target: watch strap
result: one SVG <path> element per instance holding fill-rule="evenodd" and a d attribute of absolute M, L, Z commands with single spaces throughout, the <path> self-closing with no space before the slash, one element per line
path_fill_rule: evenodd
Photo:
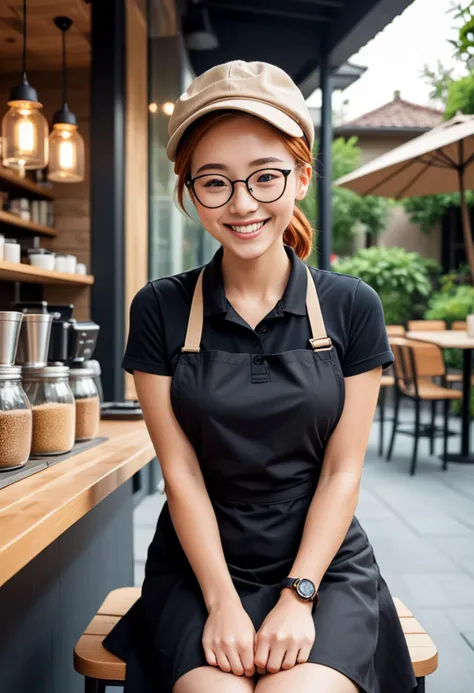
<path fill-rule="evenodd" d="M 299 582 L 301 578 L 286 577 L 282 580 L 281 585 L 282 588 L 293 588 L 296 592 L 296 587 L 295 583 Z M 310 599 L 306 601 L 313 601 L 314 607 L 316 609 L 319 604 L 319 596 L 317 591 L 315 591 L 314 596 Z"/>

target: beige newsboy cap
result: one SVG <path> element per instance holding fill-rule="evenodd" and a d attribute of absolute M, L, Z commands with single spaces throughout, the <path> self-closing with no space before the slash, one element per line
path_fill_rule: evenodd
<path fill-rule="evenodd" d="M 232 109 L 252 114 L 270 123 L 287 134 L 297 137 L 305 135 L 311 148 L 314 142 L 314 126 L 302 93 L 287 73 L 276 66 L 264 62 L 235 60 L 214 67 L 195 78 L 188 88 L 177 101 L 168 125 L 169 139 L 166 152 L 169 159 L 175 161 L 178 144 L 187 128 L 196 120 L 206 113 L 223 109 Z"/>

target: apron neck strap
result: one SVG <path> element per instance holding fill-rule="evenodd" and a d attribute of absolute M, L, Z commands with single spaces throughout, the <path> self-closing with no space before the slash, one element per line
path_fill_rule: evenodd
<path fill-rule="evenodd" d="M 309 341 L 313 350 L 317 351 L 322 350 L 328 350 L 332 348 L 332 340 L 327 336 L 317 293 L 314 281 L 308 266 L 306 266 L 307 274 L 307 282 L 306 305 L 309 320 L 311 328 L 312 337 Z M 182 352 L 199 352 L 203 325 L 203 291 L 202 287 L 203 279 L 204 267 L 199 274 L 193 296 L 187 328 L 184 346 L 182 348 Z"/>

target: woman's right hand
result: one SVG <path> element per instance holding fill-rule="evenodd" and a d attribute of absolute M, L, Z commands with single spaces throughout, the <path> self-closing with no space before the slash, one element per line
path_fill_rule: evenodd
<path fill-rule="evenodd" d="M 202 642 L 207 662 L 213 666 L 218 666 L 222 671 L 240 676 L 244 675 L 250 677 L 254 675 L 255 671 L 254 655 L 255 651 L 255 630 L 251 619 L 238 600 L 223 602 L 210 608 L 203 634 Z"/>

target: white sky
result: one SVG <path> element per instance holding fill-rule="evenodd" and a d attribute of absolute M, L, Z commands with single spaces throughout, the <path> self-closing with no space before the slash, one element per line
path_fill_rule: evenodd
<path fill-rule="evenodd" d="M 428 96 L 430 89 L 420 75 L 426 62 L 431 70 L 436 68 L 438 58 L 446 66 L 455 68 L 455 74 L 460 74 L 463 68 L 452 56 L 453 49 L 447 40 L 456 36 L 452 26 L 456 24 L 452 14 L 447 13 L 453 0 L 415 0 L 406 10 L 364 47 L 350 58 L 351 62 L 368 68 L 364 75 L 352 85 L 342 92 L 335 92 L 333 96 L 334 109 L 338 109 L 344 99 L 349 99 L 346 119 L 352 119 L 392 100 L 395 90 L 401 90 L 401 98 L 424 105 L 430 105 Z M 307 100 L 310 106 L 320 106 L 320 91 L 318 90 Z"/>

